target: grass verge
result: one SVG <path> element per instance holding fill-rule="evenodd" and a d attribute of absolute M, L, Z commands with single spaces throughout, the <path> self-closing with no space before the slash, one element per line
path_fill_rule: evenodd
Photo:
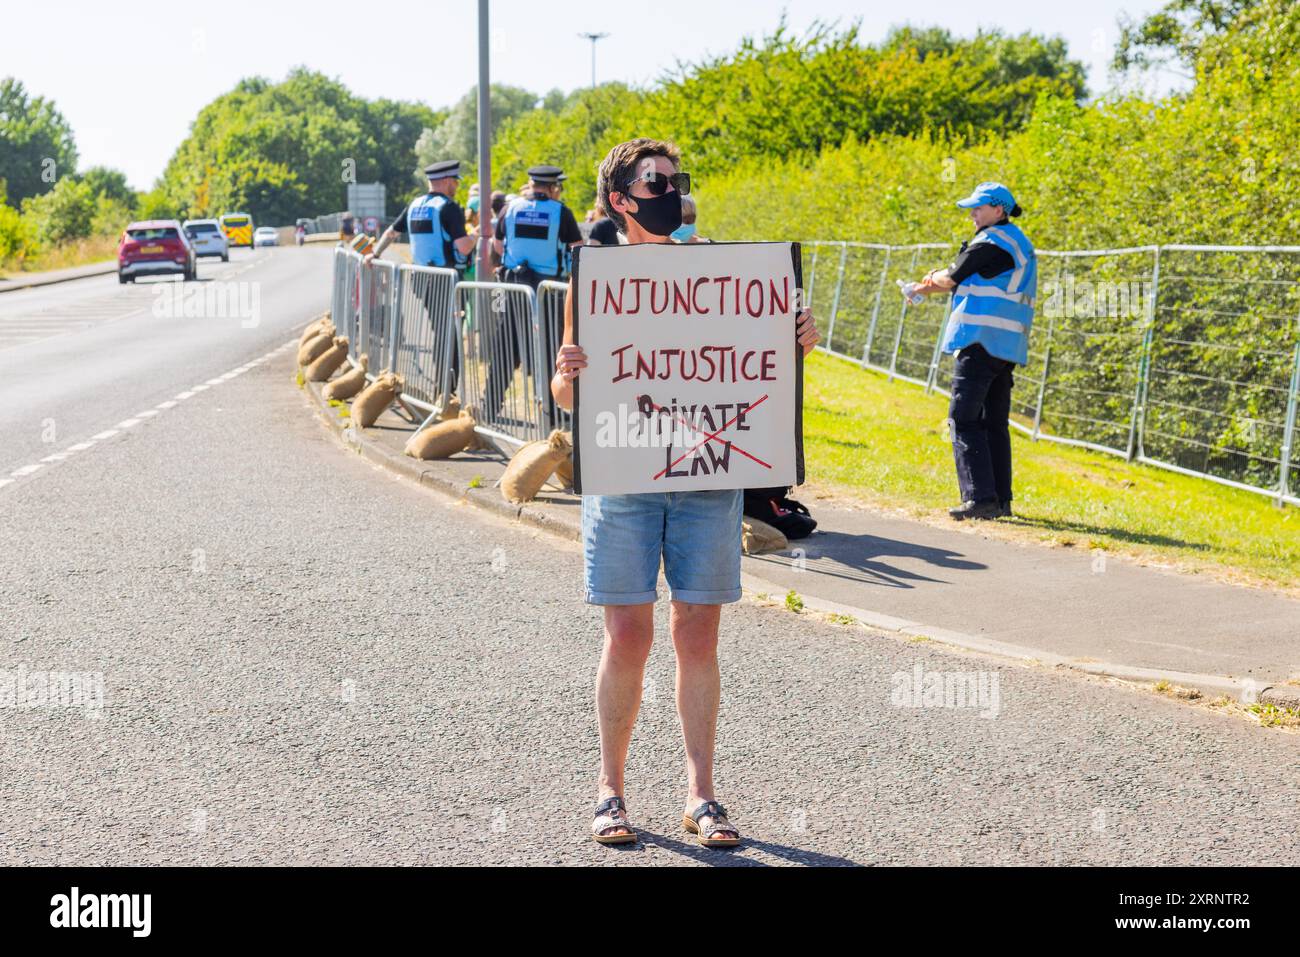
<path fill-rule="evenodd" d="M 1300 598 L 1300 509 L 1275 507 L 1268 499 L 1206 481 L 1090 451 L 1031 439 L 1012 431 L 1016 518 L 981 524 L 980 531 L 1010 539 L 1096 549 L 1238 582 L 1276 589 Z M 944 510 L 957 502 L 957 490 L 952 453 L 946 434 L 947 399 L 820 352 L 808 358 L 804 398 L 804 442 L 810 487 L 823 497 L 855 500 L 937 524 L 951 524 Z"/>

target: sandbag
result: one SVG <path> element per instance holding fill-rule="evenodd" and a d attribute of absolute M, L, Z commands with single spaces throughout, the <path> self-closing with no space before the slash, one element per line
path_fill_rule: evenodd
<path fill-rule="evenodd" d="M 745 554 L 752 555 L 766 552 L 783 551 L 789 547 L 789 543 L 785 535 L 779 530 L 759 520 L 746 516 L 743 518 L 742 549 Z"/>
<path fill-rule="evenodd" d="M 562 487 L 568 489 L 573 487 L 575 478 L 573 457 L 571 453 L 557 465 L 553 474 L 556 479 Z M 565 437 L 572 445 L 572 433 L 565 431 Z"/>
<path fill-rule="evenodd" d="M 444 459 L 466 449 L 474 435 L 475 421 L 469 413 L 463 412 L 455 419 L 442 421 L 428 427 L 411 437 L 404 449 L 406 455 L 422 460 Z"/>
<path fill-rule="evenodd" d="M 496 446 L 480 434 L 475 433 L 467 449 L 471 451 L 483 451 L 496 452 Z M 477 423 L 480 419 L 479 410 L 477 406 L 467 406 L 462 409 L 462 413 L 467 412 Z"/>
<path fill-rule="evenodd" d="M 401 392 L 401 377 L 395 374 L 386 372 L 380 375 L 355 398 L 351 411 L 351 420 L 357 427 L 364 428 L 370 427 L 391 404 Z"/>
<path fill-rule="evenodd" d="M 349 349 L 349 340 L 345 337 L 335 337 L 331 348 L 319 356 L 306 367 L 304 375 L 307 381 L 316 382 L 325 382 L 345 362 Z"/>
<path fill-rule="evenodd" d="M 297 358 L 299 366 L 307 366 L 317 358 L 332 347 L 333 343 L 334 330 L 330 329 L 319 334 L 300 346 Z"/>
<path fill-rule="evenodd" d="M 459 400 L 453 397 L 444 404 L 442 411 L 439 415 L 438 421 L 441 422 L 453 421 L 460 417 L 461 408 Z"/>
<path fill-rule="evenodd" d="M 308 325 L 304 330 L 300 337 L 299 344 L 301 346 L 311 339 L 322 333 L 328 327 L 333 330 L 332 324 L 328 316 L 324 316 Z"/>
<path fill-rule="evenodd" d="M 572 454 L 562 459 L 555 469 L 553 474 L 558 483 L 565 489 L 573 488 L 575 476 Z"/>
<path fill-rule="evenodd" d="M 511 459 L 501 480 L 502 493 L 508 501 L 515 503 L 525 502 L 533 499 L 560 462 L 567 458 L 573 449 L 563 430 L 554 430 L 547 440 L 531 442 L 522 447 Z"/>
<path fill-rule="evenodd" d="M 327 384 L 323 390 L 324 397 L 328 400 L 344 400 L 352 398 L 364 389 L 367 383 L 366 374 L 368 367 L 368 356 L 364 354 L 358 358 L 359 366 L 351 368 L 342 375 Z"/>

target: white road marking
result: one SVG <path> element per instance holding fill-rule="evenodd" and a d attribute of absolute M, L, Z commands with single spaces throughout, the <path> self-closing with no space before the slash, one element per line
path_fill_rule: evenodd
<path fill-rule="evenodd" d="M 262 356 L 224 374 L 176 395 L 173 399 L 160 402 L 154 409 L 146 410 L 118 423 L 116 427 L 101 432 L 82 442 L 73 445 L 62 451 L 51 454 L 38 462 L 24 466 L 12 472 L 9 478 L 0 479 L 0 488 L 13 484 L 19 479 L 43 469 L 46 465 L 65 461 L 76 453 L 88 450 L 95 445 L 139 424 L 145 419 L 157 416 L 160 411 L 177 407 L 179 403 L 212 386 L 230 379 L 278 355 L 296 344 L 295 340 L 291 340 Z"/>

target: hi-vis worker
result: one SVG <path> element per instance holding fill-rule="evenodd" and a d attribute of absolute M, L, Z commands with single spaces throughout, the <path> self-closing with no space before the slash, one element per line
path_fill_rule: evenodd
<path fill-rule="evenodd" d="M 559 166 L 541 165 L 528 169 L 530 198 L 516 200 L 497 221 L 494 247 L 502 262 L 503 280 L 524 283 L 536 289 L 543 279 L 562 280 L 568 272 L 570 247 L 583 243 L 583 236 L 573 213 L 560 200 L 565 176 Z"/>
<path fill-rule="evenodd" d="M 949 422 L 962 503 L 948 512 L 955 520 L 988 519 L 1011 516 L 1012 478 L 1009 418 L 1014 366 L 1026 364 L 1037 286 L 1036 253 L 1023 231 L 1008 219 L 1022 214 L 1009 188 L 995 182 L 984 182 L 956 206 L 969 209 L 978 233 L 963 245 L 951 267 L 931 272 L 920 283 L 904 287 L 904 295 L 917 296 L 932 292 L 952 291 L 952 307 L 941 350 L 955 354 Z"/>
<path fill-rule="evenodd" d="M 511 203 L 496 221 L 494 249 L 501 262 L 500 277 L 504 282 L 524 284 L 536 291 L 543 280 L 564 280 L 570 270 L 570 247 L 583 244 L 584 238 L 572 211 L 560 201 L 565 177 L 561 167 L 541 164 L 528 169 L 530 179 L 526 196 Z M 541 357 L 534 354 L 533 340 L 523 328 L 518 316 L 512 314 L 497 317 L 505 322 L 484 322 L 491 356 L 486 389 L 481 404 L 481 411 L 490 423 L 502 411 L 516 369 L 523 363 L 531 375 L 541 376 Z M 561 425 L 552 396 L 548 389 L 542 400 L 547 421 L 556 426 Z M 555 329 L 557 338 L 563 329 Z"/>
<path fill-rule="evenodd" d="M 412 263 L 416 265 L 454 268 L 463 273 L 476 240 L 474 233 L 467 233 L 464 212 L 454 199 L 460 180 L 460 162 L 453 160 L 433 163 L 425 168 L 429 191 L 413 200 L 379 239 L 373 254 L 365 257 L 366 265 L 383 252 L 399 233 L 409 234 Z"/>
<path fill-rule="evenodd" d="M 456 159 L 432 163 L 423 170 L 428 180 L 428 192 L 415 198 L 383 233 L 371 254 L 363 258 L 367 267 L 401 232 L 409 235 L 411 260 L 414 265 L 456 269 L 462 279 L 477 238 L 477 230 L 467 232 L 464 213 L 454 198 L 460 183 L 460 163 Z M 449 391 L 454 394 L 459 385 L 460 363 L 460 350 L 453 347 L 449 364 Z M 429 309 L 424 296 L 417 294 L 418 309 Z M 434 317 L 429 316 L 430 325 L 436 325 Z M 434 369 L 435 380 L 441 370 Z"/>

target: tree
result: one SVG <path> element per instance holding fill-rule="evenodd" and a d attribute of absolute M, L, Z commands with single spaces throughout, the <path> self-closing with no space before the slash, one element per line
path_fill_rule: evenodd
<path fill-rule="evenodd" d="M 97 165 L 78 174 L 76 178 L 85 183 L 95 196 L 103 196 L 129 207 L 136 203 L 136 192 L 129 187 L 124 172 Z"/>
<path fill-rule="evenodd" d="M 75 171 L 77 157 L 72 131 L 66 120 L 51 102 L 41 97 L 30 97 L 20 81 L 11 77 L 0 80 L 0 177 L 7 182 L 8 202 L 17 207 L 24 199 L 50 191 L 58 179 Z"/>
<path fill-rule="evenodd" d="M 257 222 L 290 223 L 299 216 L 340 210 L 346 205 L 346 186 L 352 182 L 383 182 L 391 198 L 411 191 L 410 170 L 415 166 L 414 142 L 420 130 L 438 122 L 441 116 L 425 105 L 385 100 L 370 103 L 356 96 L 335 79 L 298 67 L 278 84 L 263 78 L 247 78 L 203 108 L 169 163 L 155 193 L 143 205 L 179 216 L 211 216 L 236 209 L 250 213 Z"/>
<path fill-rule="evenodd" d="M 22 204 L 23 216 L 30 222 L 42 244 L 53 245 L 90 236 L 96 209 L 96 197 L 87 184 L 69 176 L 60 178 L 53 189 L 43 194 L 26 198 Z"/>
<path fill-rule="evenodd" d="M 1179 64 L 1190 74 L 1207 39 L 1225 32 L 1241 14 L 1259 6 L 1263 0 L 1170 0 L 1159 10 L 1139 22 L 1123 15 L 1120 21 L 1120 37 L 1112 63 L 1114 69 L 1124 71 L 1134 67 L 1142 69 Z"/>
<path fill-rule="evenodd" d="M 415 145 L 416 159 L 415 170 L 418 181 L 423 181 L 422 168 L 430 163 L 444 159 L 457 159 L 472 166 L 476 165 L 478 149 L 477 87 L 475 86 L 458 101 L 437 126 L 423 131 Z M 525 89 L 504 85 L 493 84 L 490 93 L 490 102 L 493 139 L 507 122 L 536 108 L 540 101 L 537 95 Z"/>

